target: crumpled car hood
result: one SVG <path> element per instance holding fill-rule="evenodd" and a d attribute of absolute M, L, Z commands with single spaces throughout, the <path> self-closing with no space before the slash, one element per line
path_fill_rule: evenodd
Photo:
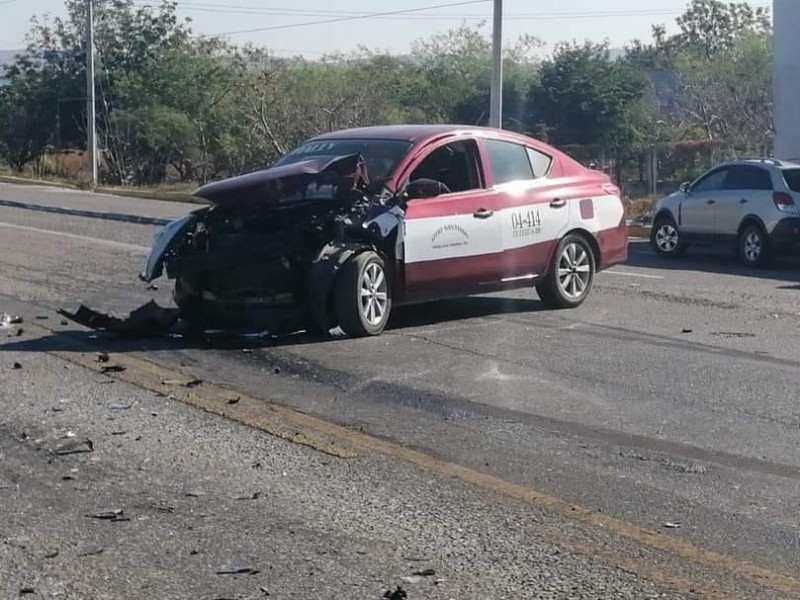
<path fill-rule="evenodd" d="M 294 199 L 331 198 L 341 190 L 351 189 L 370 182 L 364 161 L 359 153 L 325 160 L 309 160 L 276 167 L 204 185 L 192 194 L 210 201 L 215 204 L 224 205 L 262 203 L 272 204 Z"/>

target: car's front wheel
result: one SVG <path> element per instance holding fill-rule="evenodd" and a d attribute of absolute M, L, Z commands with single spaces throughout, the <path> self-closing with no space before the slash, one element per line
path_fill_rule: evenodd
<path fill-rule="evenodd" d="M 339 325 L 345 333 L 353 337 L 360 337 L 378 335 L 383 331 L 388 321 L 392 307 L 391 288 L 389 278 L 384 260 L 375 252 L 367 251 L 358 255 L 343 266 L 336 285 L 334 308 Z"/>
<path fill-rule="evenodd" d="M 681 235 L 674 220 L 668 217 L 663 216 L 656 219 L 651 232 L 651 244 L 656 253 L 662 256 L 670 257 L 682 255 L 686 251 L 686 246 L 681 239 Z"/>
<path fill-rule="evenodd" d="M 770 253 L 769 240 L 761 227 L 753 223 L 748 225 L 743 228 L 739 236 L 739 242 L 738 246 L 740 259 L 746 266 L 755 267 L 761 267 L 767 265 L 770 259 Z"/>
<path fill-rule="evenodd" d="M 555 253 L 547 275 L 543 281 L 536 286 L 540 299 L 549 307 L 558 309 L 578 307 L 590 293 L 596 268 L 596 262 L 593 250 L 588 241 L 580 235 L 571 234 L 562 239 Z"/>

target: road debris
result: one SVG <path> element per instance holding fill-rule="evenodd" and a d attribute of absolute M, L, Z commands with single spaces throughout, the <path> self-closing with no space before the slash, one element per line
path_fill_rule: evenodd
<path fill-rule="evenodd" d="M 81 440 L 74 440 L 56 447 L 53 451 L 54 454 L 62 456 L 81 453 L 86 453 L 93 452 L 93 442 L 89 438 Z"/>
<path fill-rule="evenodd" d="M 254 492 L 254 493 L 247 495 L 243 495 L 237 496 L 233 499 L 238 500 L 255 500 L 259 498 L 260 496 L 260 492 Z"/>
<path fill-rule="evenodd" d="M 59 314 L 74 322 L 94 330 L 105 331 L 124 336 L 147 337 L 164 335 L 170 331 L 177 323 L 179 316 L 178 309 L 169 309 L 161 307 L 155 301 L 151 301 L 130 312 L 127 317 L 122 318 L 100 312 L 81 305 L 74 313 L 62 308 L 58 310 Z"/>
<path fill-rule="evenodd" d="M 693 333 L 693 330 L 689 328 L 683 328 L 682 331 L 683 334 L 688 334 Z"/>
<path fill-rule="evenodd" d="M 49 552 L 44 555 L 45 560 L 46 559 L 51 559 L 55 558 L 59 555 L 59 551 L 60 550 L 56 549 L 54 550 Z"/>
<path fill-rule="evenodd" d="M 254 575 L 260 573 L 261 570 L 250 567 L 243 566 L 241 567 L 228 567 L 217 570 L 216 573 L 218 575 L 228 575 L 245 574 Z"/>
<path fill-rule="evenodd" d="M 728 338 L 756 338 L 756 333 L 736 332 L 712 332 L 711 335 L 715 337 Z"/>
<path fill-rule="evenodd" d="M 23 318 L 18 316 L 13 316 L 9 314 L 5 313 L 0 313 L 0 327 L 8 327 L 12 325 L 23 323 Z"/>
<path fill-rule="evenodd" d="M 107 406 L 108 409 L 114 411 L 121 411 L 130 409 L 135 404 L 132 402 L 128 403 L 117 403 L 111 404 Z"/>
<path fill-rule="evenodd" d="M 18 370 L 22 368 L 22 365 L 18 362 L 14 362 L 12 366 L 12 367 L 14 370 Z"/>
<path fill-rule="evenodd" d="M 665 527 L 663 528 L 673 529 L 677 529 L 682 527 L 682 524 L 679 522 L 665 522 L 663 526 Z"/>
<path fill-rule="evenodd" d="M 34 594 L 36 590 L 32 587 L 22 587 L 19 592 L 20 596 L 25 595 Z"/>
<path fill-rule="evenodd" d="M 104 374 L 113 373 L 117 373 L 125 371 L 127 367 L 123 365 L 116 364 L 114 365 L 105 365 L 101 367 L 101 373 Z"/>
<path fill-rule="evenodd" d="M 102 352 L 103 353 L 99 353 L 96 359 L 96 362 L 103 363 L 108 363 L 110 359 L 108 353 Z"/>
<path fill-rule="evenodd" d="M 430 568 L 422 570 L 413 572 L 412 573 L 413 576 L 426 577 L 430 577 L 435 575 L 436 573 L 434 569 Z"/>
<path fill-rule="evenodd" d="M 83 552 L 79 553 L 79 556 L 94 556 L 102 554 L 104 552 L 104 548 L 97 546 L 88 546 Z"/>
<path fill-rule="evenodd" d="M 393 592 L 391 589 L 386 591 L 383 596 L 384 599 L 389 600 L 407 600 L 407 592 L 398 586 Z"/>
<path fill-rule="evenodd" d="M 236 396 L 238 397 L 234 398 L 229 398 L 227 402 L 229 403 L 227 404 L 236 404 L 240 402 L 241 397 Z"/>
<path fill-rule="evenodd" d="M 171 379 L 167 380 L 162 380 L 162 385 L 181 386 L 189 388 L 197 387 L 203 383 L 203 379 L 194 379 L 187 381 L 180 380 L 176 379 Z"/>
<path fill-rule="evenodd" d="M 184 496 L 189 497 L 199 497 L 203 495 L 204 495 L 204 493 L 200 491 L 191 490 L 186 492 L 185 492 Z"/>
<path fill-rule="evenodd" d="M 125 516 L 123 509 L 107 509 L 95 513 L 84 515 L 87 517 L 101 520 L 105 520 L 117 522 L 122 521 L 130 521 L 130 518 Z"/>
<path fill-rule="evenodd" d="M 48 320 L 49 318 L 49 316 L 45 315 L 36 315 L 35 318 L 37 320 Z"/>

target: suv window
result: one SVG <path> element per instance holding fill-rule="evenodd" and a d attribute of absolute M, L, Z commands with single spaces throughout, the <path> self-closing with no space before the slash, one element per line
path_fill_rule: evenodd
<path fill-rule="evenodd" d="M 485 138 L 484 142 L 492 171 L 494 184 L 497 185 L 514 181 L 534 180 L 534 172 L 528 157 L 528 149 L 524 146 L 510 142 Z"/>
<path fill-rule="evenodd" d="M 722 190 L 724 184 L 729 172 L 729 169 L 720 169 L 705 176 L 692 187 L 692 192 L 709 192 Z"/>
<path fill-rule="evenodd" d="M 783 171 L 783 175 L 787 185 L 791 191 L 796 192 L 800 192 L 800 169 L 787 169 Z"/>
<path fill-rule="evenodd" d="M 445 185 L 447 189 L 446 193 L 453 193 L 483 188 L 477 144 L 475 140 L 464 140 L 448 144 L 431 152 L 415 169 L 410 176 L 409 181 L 414 181 L 420 179 L 430 179 L 440 182 Z"/>
<path fill-rule="evenodd" d="M 746 166 L 737 166 L 730 168 L 729 175 L 725 182 L 724 188 L 728 190 L 772 190 L 773 188 L 771 177 L 768 171 L 760 167 Z"/>

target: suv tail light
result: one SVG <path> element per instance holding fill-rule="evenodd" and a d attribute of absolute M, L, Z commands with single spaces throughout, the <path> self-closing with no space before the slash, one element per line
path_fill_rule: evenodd
<path fill-rule="evenodd" d="M 773 201 L 776 207 L 783 212 L 798 214 L 798 209 L 791 195 L 784 192 L 774 192 L 773 197 Z"/>

